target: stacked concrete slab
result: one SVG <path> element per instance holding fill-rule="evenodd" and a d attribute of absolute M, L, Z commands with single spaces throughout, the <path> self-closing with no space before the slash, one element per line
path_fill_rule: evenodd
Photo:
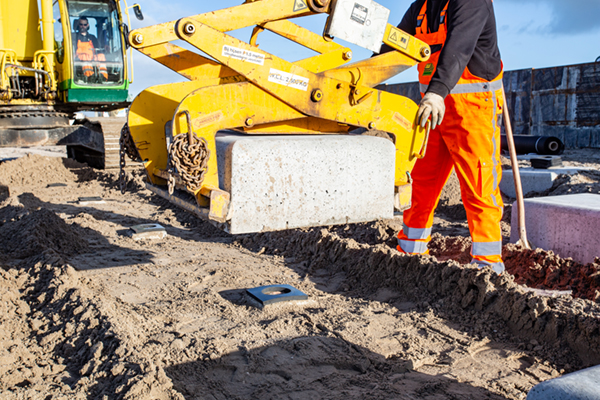
<path fill-rule="evenodd" d="M 552 250 L 563 258 L 570 257 L 583 264 L 593 262 L 595 257 L 600 256 L 600 236 L 597 231 L 600 226 L 600 194 L 578 194 L 525 199 L 525 209 L 527 236 L 534 246 L 546 250 Z M 514 243 L 519 239 L 517 206 L 513 203 L 511 241 Z"/>
<path fill-rule="evenodd" d="M 589 168 L 565 167 L 553 167 L 546 169 L 520 168 L 520 174 L 522 187 L 524 195 L 536 192 L 542 192 L 552 187 L 554 181 L 559 175 L 564 174 L 572 175 L 578 173 L 583 170 L 587 170 Z M 499 187 L 502 193 L 511 198 L 516 198 L 516 192 L 514 184 L 514 175 L 512 169 L 503 170 L 502 177 Z"/>

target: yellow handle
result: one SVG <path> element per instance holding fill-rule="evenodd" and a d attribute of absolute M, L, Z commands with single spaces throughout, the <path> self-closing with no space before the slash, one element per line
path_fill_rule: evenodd
<path fill-rule="evenodd" d="M 412 154 L 419 159 L 425 158 L 424 157 L 426 153 L 426 149 L 430 132 L 431 126 L 431 122 L 432 121 L 428 120 L 424 129 L 425 129 L 425 137 L 421 148 L 419 152 L 417 153 Z"/>

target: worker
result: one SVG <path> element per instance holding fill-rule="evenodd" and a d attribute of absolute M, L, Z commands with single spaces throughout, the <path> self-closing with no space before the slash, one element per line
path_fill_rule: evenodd
<path fill-rule="evenodd" d="M 85 62 L 94 61 L 99 62 L 97 64 L 100 77 L 105 81 L 109 80 L 105 62 L 106 60 L 104 54 L 98 51 L 98 41 L 96 37 L 89 33 L 89 20 L 85 17 L 80 17 L 75 23 L 77 27 L 77 34 L 73 37 L 74 48 L 76 59 L 84 62 L 81 64 L 82 74 L 87 78 L 94 76 L 94 65 L 91 63 L 85 63 Z"/>
<path fill-rule="evenodd" d="M 500 223 L 503 211 L 503 204 L 499 189 L 501 175 L 499 119 L 503 105 L 502 64 L 498 47 L 495 17 L 492 0 L 415 0 L 397 27 L 431 46 L 431 57 L 418 65 L 420 89 L 422 97 L 417 116 L 417 122 L 424 126 L 430 117 L 431 129 L 425 157 L 417 161 L 412 174 L 413 183 L 412 206 L 403 213 L 403 228 L 398 235 L 398 251 L 410 254 L 427 254 L 432 229 L 434 212 L 445 184 L 454 168 L 458 177 L 472 241 L 471 255 L 473 263 L 480 267 L 490 266 L 499 275 L 505 270 L 501 255 L 502 243 Z"/>

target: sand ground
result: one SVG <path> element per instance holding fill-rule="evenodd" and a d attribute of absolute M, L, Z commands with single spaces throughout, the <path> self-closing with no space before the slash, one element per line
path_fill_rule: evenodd
<path fill-rule="evenodd" d="M 470 240 L 456 180 L 450 180 L 437 211 L 430 256 L 403 256 L 393 248 L 401 218 L 370 223 L 232 236 L 158 198 L 142 186 L 143 172 L 129 169 L 127 193 L 121 195 L 115 173 L 96 171 L 60 156 L 60 149 L 51 151 L 54 156 L 31 154 L 0 164 L 0 399 L 401 399 L 522 399 L 535 384 L 600 362 L 600 262 L 582 265 L 542 249 L 524 250 L 510 243 L 510 206 L 503 223 L 504 255 L 508 272 L 500 276 L 468 266 Z M 305 302 L 260 307 L 246 295 L 245 289 L 270 284 L 291 284 L 309 296 Z M 600 193 L 600 176 L 595 172 L 560 178 L 547 195 L 580 192 Z M 129 227 L 144 223 L 160 223 L 169 235 L 161 240 L 132 240 Z M 568 151 L 564 156 L 566 164 L 599 167 L 598 150 Z M 102 197 L 103 203 L 81 205 L 79 197 Z"/>

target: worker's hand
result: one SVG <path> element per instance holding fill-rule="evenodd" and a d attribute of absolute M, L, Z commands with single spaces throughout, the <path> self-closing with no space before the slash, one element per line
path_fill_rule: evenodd
<path fill-rule="evenodd" d="M 417 116 L 417 120 L 423 128 L 425 127 L 428 119 L 431 115 L 431 129 L 434 129 L 442 123 L 445 111 L 444 99 L 439 95 L 432 92 L 427 92 L 421 100 Z"/>

